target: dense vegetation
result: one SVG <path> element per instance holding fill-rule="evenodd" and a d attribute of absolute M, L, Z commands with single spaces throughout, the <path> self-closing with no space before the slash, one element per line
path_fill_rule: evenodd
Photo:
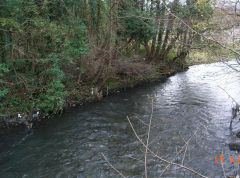
<path fill-rule="evenodd" d="M 40 115 L 44 116 L 61 111 L 66 103 L 99 97 L 111 90 L 128 85 L 134 84 L 139 81 L 158 77 L 162 74 L 169 73 L 183 69 L 185 65 L 185 59 L 191 49 L 191 45 L 202 39 L 199 35 L 182 23 L 181 19 L 193 29 L 203 33 L 203 27 L 207 25 L 212 14 L 212 8 L 209 0 L 188 0 L 183 4 L 178 0 L 169 1 L 163 0 L 77 0 L 2 0 L 0 4 L 0 72 L 0 113 L 3 118 L 17 118 L 17 114 L 21 114 L 21 119 L 31 119 L 33 114 L 40 110 Z"/>

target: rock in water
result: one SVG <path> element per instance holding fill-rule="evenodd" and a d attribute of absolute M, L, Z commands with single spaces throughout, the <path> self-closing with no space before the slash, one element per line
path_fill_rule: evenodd
<path fill-rule="evenodd" d="M 240 142 L 231 142 L 233 143 L 229 143 L 229 149 L 232 151 L 236 151 L 234 150 L 239 151 L 240 151 Z"/>
<path fill-rule="evenodd" d="M 239 132 L 238 131 L 236 135 L 239 139 L 240 137 L 240 131 Z"/>

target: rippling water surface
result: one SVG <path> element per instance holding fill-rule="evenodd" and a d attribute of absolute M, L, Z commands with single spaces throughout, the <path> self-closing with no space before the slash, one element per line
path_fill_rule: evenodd
<path fill-rule="evenodd" d="M 30 130 L 24 130 L 0 137 L 0 177 L 119 177 L 109 166 L 103 158 L 101 152 L 120 171 L 126 176 L 133 177 L 144 177 L 144 149 L 133 133 L 125 116 L 129 116 L 141 139 L 146 140 L 146 126 L 143 122 L 148 123 L 151 110 L 151 101 L 145 96 L 148 94 L 154 97 L 154 109 L 150 139 L 150 148 L 165 159 L 172 160 L 188 138 L 199 128 L 199 130 L 188 146 L 184 161 L 184 165 L 200 172 L 208 177 L 223 177 L 223 171 L 221 165 L 214 162 L 214 156 L 219 156 L 223 153 L 224 161 L 223 166 L 227 175 L 234 175 L 238 168 L 239 164 L 229 162 L 229 156 L 239 154 L 229 150 L 228 143 L 236 138 L 232 136 L 228 128 L 231 115 L 231 108 L 235 105 L 223 89 L 240 103 L 240 73 L 234 71 L 222 63 L 192 66 L 189 70 L 171 77 L 164 83 L 156 85 L 138 88 L 106 98 L 102 101 L 71 110 L 60 117 L 45 124 L 39 128 Z M 166 164 L 148 155 L 148 171 L 149 177 L 158 177 Z M 183 169 L 172 166 L 170 171 L 164 172 L 163 177 L 197 177 L 197 175 Z M 182 163 L 183 153 L 176 157 L 176 162 Z"/>

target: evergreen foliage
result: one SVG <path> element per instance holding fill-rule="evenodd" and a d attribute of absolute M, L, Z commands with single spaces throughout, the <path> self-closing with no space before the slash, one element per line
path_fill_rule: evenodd
<path fill-rule="evenodd" d="M 190 31 L 178 20 L 167 11 L 165 4 L 166 2 L 167 9 L 183 19 L 194 28 L 207 24 L 212 12 L 210 1 L 206 0 L 188 0 L 183 4 L 177 0 L 169 2 L 157 0 L 148 1 L 134 0 L 78 0 L 74 1 L 64 0 L 60 1 L 40 0 L 2 0 L 0 4 L 1 8 L 0 15 L 0 97 L 1 105 L 0 112 L 5 115 L 9 115 L 21 112 L 27 114 L 39 109 L 44 116 L 61 111 L 67 98 L 82 98 L 91 96 L 91 88 L 98 87 L 97 96 L 105 88 L 115 89 L 120 86 L 120 81 L 139 80 L 144 77 L 139 74 L 146 75 L 150 73 L 149 63 L 162 63 L 172 65 L 176 60 L 178 65 L 184 62 L 186 56 L 190 50 L 190 46 L 197 35 Z M 134 55 L 140 55 L 139 59 L 148 59 L 139 64 L 130 60 L 127 64 L 119 59 L 125 54 L 131 59 Z"/>

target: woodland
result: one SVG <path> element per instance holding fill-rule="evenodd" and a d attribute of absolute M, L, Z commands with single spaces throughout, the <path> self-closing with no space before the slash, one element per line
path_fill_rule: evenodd
<path fill-rule="evenodd" d="M 170 1 L 164 0 L 1 0 L 0 5 L 0 114 L 2 120 L 17 121 L 27 121 L 33 119 L 32 115 L 39 112 L 42 118 L 60 112 L 67 106 L 74 106 L 85 101 L 93 101 L 123 88 L 132 87 L 141 82 L 165 77 L 180 71 L 185 70 L 188 66 L 186 59 L 197 51 L 209 51 L 213 52 L 228 51 L 232 55 L 239 55 L 235 48 L 234 43 L 216 40 L 212 34 L 232 28 L 230 24 L 223 28 L 227 23 L 216 22 L 216 13 L 223 12 L 230 12 L 229 16 L 237 18 L 237 12 L 225 6 L 222 10 L 216 1 L 202 0 L 188 0 L 184 2 L 177 0 Z M 237 26 L 239 22 L 232 21 Z"/>

